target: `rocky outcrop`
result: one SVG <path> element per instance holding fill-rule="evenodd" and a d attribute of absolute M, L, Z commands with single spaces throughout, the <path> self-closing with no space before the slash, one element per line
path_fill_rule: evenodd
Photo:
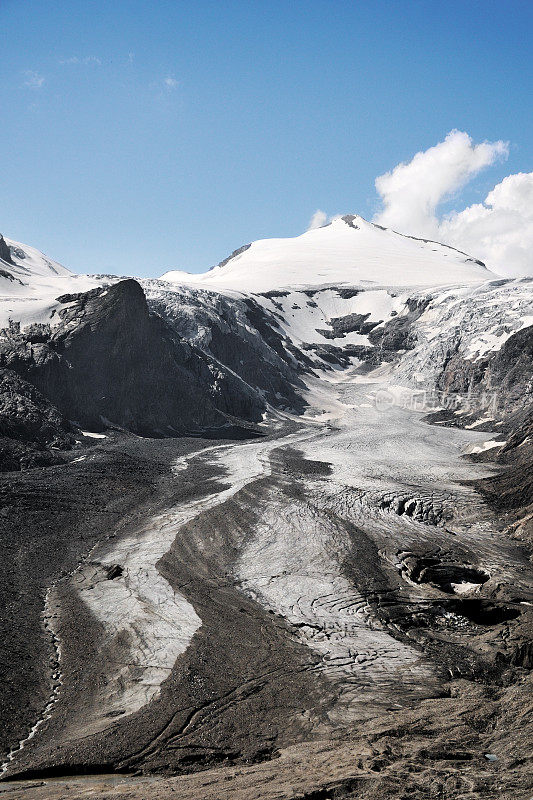
<path fill-rule="evenodd" d="M 531 406 L 524 411 L 516 413 L 506 420 L 505 427 L 506 444 L 497 455 L 497 460 L 503 469 L 493 476 L 477 482 L 476 487 L 495 511 L 507 521 L 509 532 L 516 538 L 523 540 L 533 553 L 533 412 Z"/>
<path fill-rule="evenodd" d="M 276 407 L 289 408 L 295 411 L 300 411 L 306 406 L 298 392 L 305 388 L 300 373 L 308 368 L 310 363 L 302 352 L 296 350 L 280 329 L 276 317 L 265 309 L 252 297 L 245 298 L 229 297 L 204 290 L 199 291 L 190 287 L 168 290 L 168 285 L 160 281 L 142 281 L 150 309 L 159 314 L 178 335 L 218 364 L 223 371 L 227 370 L 242 380 L 261 406 L 266 401 Z"/>
<path fill-rule="evenodd" d="M 228 263 L 234 258 L 240 255 L 251 247 L 251 243 L 243 245 L 235 250 L 227 257 L 217 264 L 216 266 L 221 267 L 225 266 Z M 210 268 L 214 269 L 215 267 Z"/>
<path fill-rule="evenodd" d="M 338 317 L 330 319 L 331 330 L 317 329 L 317 331 L 327 338 L 334 339 L 345 336 L 347 333 L 356 332 L 365 335 L 374 329 L 382 321 L 369 321 L 370 313 L 362 314 L 353 313 L 342 317 Z"/>
<path fill-rule="evenodd" d="M 484 406 L 478 410 L 483 411 L 490 407 L 491 413 L 499 419 L 510 416 L 515 412 L 530 405 L 533 394 L 533 326 L 529 326 L 510 336 L 497 351 L 488 353 L 483 357 L 475 359 L 466 359 L 459 349 L 451 351 L 443 363 L 442 370 L 436 382 L 437 389 L 447 394 L 457 394 L 484 399 Z"/>
<path fill-rule="evenodd" d="M 15 265 L 12 259 L 10 249 L 5 240 L 3 236 L 0 233 L 0 259 L 10 265 Z"/>
<path fill-rule="evenodd" d="M 430 301 L 429 297 L 417 297 L 407 300 L 406 311 L 404 315 L 394 317 L 382 326 L 370 331 L 368 338 L 372 345 L 388 356 L 383 360 L 388 360 L 396 355 L 398 351 L 412 349 L 416 341 L 416 334 L 413 328 L 416 322 L 420 318 Z"/>
<path fill-rule="evenodd" d="M 32 466 L 47 466 L 61 459 L 49 449 L 61 450 L 70 448 L 74 441 L 68 421 L 35 387 L 10 370 L 0 370 L 0 471 L 15 470 Z"/>
<path fill-rule="evenodd" d="M 208 359 L 206 355 L 180 338 L 163 319 L 149 311 L 143 291 L 135 280 L 126 280 L 98 291 L 67 298 L 68 306 L 61 311 L 62 322 L 50 335 L 47 341 L 28 346 L 25 342 L 3 353 L 4 363 L 33 384 L 68 418 L 83 427 L 100 430 L 110 425 L 126 428 L 141 435 L 164 436 L 224 427 L 260 420 L 264 406 L 239 378 Z"/>

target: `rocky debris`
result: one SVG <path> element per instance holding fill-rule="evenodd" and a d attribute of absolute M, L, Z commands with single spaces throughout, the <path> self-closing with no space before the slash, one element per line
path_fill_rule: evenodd
<path fill-rule="evenodd" d="M 483 625 L 492 626 L 499 625 L 507 621 L 515 619 L 520 616 L 521 612 L 519 608 L 477 598 L 469 598 L 465 599 L 450 600 L 440 604 L 447 612 L 451 612 L 459 617 L 463 617 L 477 625 Z"/>
<path fill-rule="evenodd" d="M 356 230 L 358 230 L 360 225 L 356 225 L 354 221 L 358 218 L 357 217 L 356 215 L 344 215 L 342 218 L 349 226 L 350 227 Z"/>
<path fill-rule="evenodd" d="M 532 759 L 516 748 L 515 739 L 517 729 L 523 742 L 530 742 L 533 733 L 531 720 L 515 687 L 507 687 L 498 691 L 461 679 L 450 682 L 446 696 L 422 702 L 416 709 L 395 709 L 355 730 L 346 741 L 313 741 L 282 748 L 273 759 L 245 765 L 216 765 L 206 771 L 171 777 L 138 775 L 102 774 L 16 782 L 0 785 L 7 797 L 31 795 L 32 800 L 87 800 L 96 796 L 101 800 L 165 800 L 178 796 L 182 800 L 219 800 L 228 796 L 235 800 L 385 800 L 425 800 L 438 796 L 451 800 L 525 800 L 530 797 Z M 524 689 L 532 691 L 531 678 L 526 678 Z M 486 753 L 497 756 L 495 760 L 486 758 Z"/>
<path fill-rule="evenodd" d="M 410 581 L 420 584 L 427 583 L 447 593 L 454 593 L 461 584 L 466 584 L 474 586 L 481 586 L 488 581 L 490 576 L 486 571 L 473 566 L 454 562 L 442 557 L 432 556 L 418 556 L 411 554 L 403 554 L 400 564 L 400 572 L 408 577 Z"/>
<path fill-rule="evenodd" d="M 0 471 L 25 468 L 32 466 L 46 466 L 62 460 L 57 452 L 53 453 L 51 447 L 56 451 L 70 449 L 74 443 L 74 438 L 70 424 L 63 414 L 43 396 L 36 387 L 9 369 L 0 369 Z"/>
<path fill-rule="evenodd" d="M 514 538 L 521 539 L 533 551 L 533 410 L 526 409 L 513 415 L 506 420 L 506 430 L 507 442 L 496 457 L 497 462 L 502 466 L 502 470 L 495 475 L 476 481 L 474 485 L 490 505 L 507 523 L 508 531 Z"/>
<path fill-rule="evenodd" d="M 0 730 L 0 747 L 4 754 L 21 739 L 25 737 L 46 706 L 50 690 L 51 672 L 49 668 L 50 651 L 48 637 L 42 625 L 43 604 L 47 588 L 66 577 L 89 552 L 96 543 L 121 530 L 140 515 L 153 513 L 161 498 L 200 496 L 204 486 L 208 486 L 213 470 L 198 471 L 188 480 L 177 483 L 171 468 L 176 459 L 210 444 L 197 439 L 151 440 L 115 433 L 99 441 L 97 446 L 85 451 L 86 459 L 51 466 L 47 469 L 34 469 L 0 474 L 0 636 L 3 644 L 0 650 L 0 704 L 2 711 Z M 90 625 L 76 607 L 72 617 L 74 642 L 92 636 Z"/>

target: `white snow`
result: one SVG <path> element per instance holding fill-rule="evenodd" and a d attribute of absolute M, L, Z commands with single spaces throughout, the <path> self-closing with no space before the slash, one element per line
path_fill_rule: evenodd
<path fill-rule="evenodd" d="M 55 312 L 62 305 L 56 302 L 56 298 L 62 295 L 84 292 L 101 285 L 100 281 L 90 276 L 76 274 L 49 258 L 33 247 L 5 238 L 6 242 L 10 248 L 14 266 L 0 259 L 0 269 L 10 274 L 13 280 L 0 275 L 0 328 L 7 326 L 8 319 L 20 322 L 22 327 L 35 322 L 53 324 L 60 321 Z"/>
<path fill-rule="evenodd" d="M 98 433 L 86 431 L 83 431 L 82 429 L 81 433 L 86 437 L 98 439 L 102 439 L 107 438 L 105 434 Z"/>
<path fill-rule="evenodd" d="M 521 316 L 517 311 L 517 307 L 513 307 L 512 309 L 508 309 L 508 324 L 502 328 L 501 324 L 494 325 L 471 340 L 466 354 L 468 358 L 475 358 L 477 360 L 489 352 L 500 349 L 505 342 L 513 335 L 523 328 L 533 325 L 533 315 L 527 315 Z"/>
<path fill-rule="evenodd" d="M 389 286 L 430 286 L 480 283 L 495 277 L 491 272 L 458 251 L 440 244 L 411 238 L 374 225 L 356 215 L 352 226 L 342 218 L 334 220 L 330 225 L 309 231 L 297 237 L 259 240 L 224 264 L 202 274 L 196 275 L 178 271 L 169 271 L 162 276 L 163 280 L 180 284 L 195 285 L 213 289 L 231 289 L 243 292 L 255 293 L 280 288 L 292 287 L 344 285 Z"/>
<path fill-rule="evenodd" d="M 480 584 L 464 581 L 460 583 L 451 583 L 451 587 L 456 594 L 467 594 L 474 591 L 478 592 L 480 588 Z"/>
<path fill-rule="evenodd" d="M 465 448 L 463 452 L 465 454 L 478 454 L 497 447 L 503 447 L 506 443 L 505 439 L 501 441 L 495 440 L 489 440 L 478 444 L 470 445 Z"/>

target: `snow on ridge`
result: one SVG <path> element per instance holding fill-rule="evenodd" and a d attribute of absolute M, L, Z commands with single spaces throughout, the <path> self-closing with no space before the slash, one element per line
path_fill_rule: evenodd
<path fill-rule="evenodd" d="M 84 292 L 102 285 L 102 281 L 90 276 L 77 274 L 49 258 L 37 249 L 5 237 L 6 244 L 10 247 L 13 264 L 0 261 L 4 275 L 0 274 L 0 328 L 7 326 L 9 318 L 20 323 L 22 328 L 26 325 L 37 322 L 42 323 L 53 323 L 55 312 L 60 306 L 56 299 L 62 295 Z"/>
<path fill-rule="evenodd" d="M 497 277 L 478 262 L 452 248 L 433 242 L 406 236 L 370 223 L 356 215 L 347 215 L 327 225 L 293 238 L 260 240 L 237 250 L 210 271 L 197 275 L 179 271 L 168 272 L 159 280 L 139 279 L 148 295 L 190 292 L 202 294 L 202 303 L 216 304 L 216 296 L 239 298 L 250 295 L 277 318 L 280 326 L 293 342 L 338 345 L 369 345 L 367 335 L 354 329 L 336 335 L 329 321 L 349 315 L 364 315 L 371 322 L 385 324 L 394 316 L 406 313 L 405 304 L 409 296 L 431 293 L 436 297 L 425 316 L 427 334 L 432 338 L 438 334 L 442 323 L 440 308 L 452 308 L 455 301 L 461 303 L 487 286 L 497 286 Z M 85 291 L 120 279 L 115 277 L 77 275 L 33 248 L 7 239 L 16 266 L 5 264 L 5 268 L 16 280 L 0 276 L 0 328 L 6 326 L 8 318 L 19 321 L 22 328 L 32 322 L 58 322 L 58 296 Z"/>
<path fill-rule="evenodd" d="M 478 284 L 497 277 L 479 262 L 455 249 L 430 241 L 406 236 L 370 223 L 358 216 L 350 215 L 335 220 L 327 226 L 310 230 L 296 237 L 258 240 L 245 248 L 239 248 L 231 257 L 207 272 L 197 275 L 179 271 L 168 271 L 161 279 L 171 282 L 222 290 L 231 289 L 254 293 L 283 288 L 299 289 L 312 286 L 365 286 L 416 287 L 466 285 Z"/>
<path fill-rule="evenodd" d="M 11 266 L 11 271 L 16 275 L 23 280 L 25 275 L 38 276 L 45 278 L 55 276 L 59 277 L 74 276 L 73 272 L 60 264 L 50 259 L 34 247 L 5 238 L 6 243 L 11 251 L 11 258 L 15 263 L 15 267 Z"/>

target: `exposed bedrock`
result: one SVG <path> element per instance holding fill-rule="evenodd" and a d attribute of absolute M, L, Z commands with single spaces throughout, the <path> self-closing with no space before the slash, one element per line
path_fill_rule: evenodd
<path fill-rule="evenodd" d="M 43 396 L 37 388 L 11 370 L 0 368 L 0 471 L 7 471 L 36 466 L 47 466 L 61 461 L 60 456 L 48 448 L 69 449 L 75 443 L 70 424 L 63 414 Z"/>
<path fill-rule="evenodd" d="M 46 342 L 29 347 L 24 343 L 4 349 L 3 361 L 38 388 L 65 416 L 84 427 L 100 430 L 110 424 L 148 435 L 176 435 L 183 432 L 260 420 L 264 403 L 240 378 L 209 359 L 206 355 L 183 340 L 158 316 L 149 312 L 144 293 L 136 281 L 126 279 L 103 290 L 96 290 L 69 301 L 61 313 L 62 321 Z"/>
<path fill-rule="evenodd" d="M 3 236 L 0 233 L 0 259 L 6 263 L 10 265 L 15 265 L 12 259 L 10 249 L 5 240 Z"/>
<path fill-rule="evenodd" d="M 498 418 L 506 417 L 517 411 L 530 405 L 533 392 L 533 326 L 529 326 L 510 336 L 498 351 L 475 359 L 465 359 L 463 354 L 451 352 L 444 362 L 442 371 L 437 381 L 437 388 L 448 394 L 456 393 L 466 397 L 471 396 L 483 403 L 478 411 L 489 409 L 490 413 Z"/>
<path fill-rule="evenodd" d="M 262 404 L 265 399 L 274 406 L 302 410 L 305 405 L 300 395 L 304 386 L 300 374 L 305 358 L 281 332 L 278 321 L 253 298 L 226 297 L 212 292 L 183 287 L 170 291 L 167 283 L 160 281 L 142 281 L 150 308 L 164 318 L 172 329 L 193 346 L 198 348 L 223 369 L 241 378 L 249 392 Z"/>

